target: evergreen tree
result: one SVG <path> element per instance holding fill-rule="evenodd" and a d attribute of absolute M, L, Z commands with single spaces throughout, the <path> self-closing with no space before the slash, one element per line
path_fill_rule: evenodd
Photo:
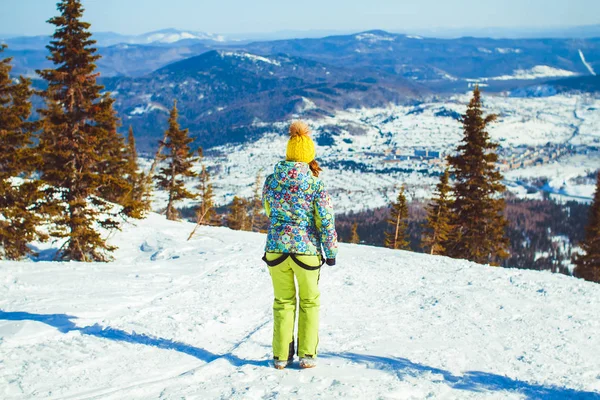
<path fill-rule="evenodd" d="M 0 60 L 0 257 L 11 259 L 18 259 L 34 252 L 27 246 L 31 241 L 47 239 L 45 235 L 39 232 L 38 228 L 42 221 L 40 214 L 40 201 L 43 195 L 39 189 L 39 182 L 31 179 L 30 174 L 34 171 L 37 160 L 32 148 L 32 137 L 33 124 L 27 122 L 32 110 L 30 99 L 32 92 L 29 80 L 22 77 L 15 83 L 11 80 L 10 74 L 11 68 L 11 58 Z M 0 54 L 7 46 L 1 45 Z M 14 178 L 22 178 L 22 181 L 15 181 Z"/>
<path fill-rule="evenodd" d="M 226 219 L 227 225 L 230 228 L 234 230 L 240 230 L 249 231 L 251 227 L 251 219 L 248 210 L 249 202 L 245 199 L 235 196 L 229 208 L 229 212 Z"/>
<path fill-rule="evenodd" d="M 97 191 L 97 195 L 103 199 L 124 206 L 128 206 L 129 195 L 133 190 L 130 180 L 127 179 L 128 149 L 123 137 L 117 133 L 118 121 L 116 114 L 112 106 L 101 109 L 96 118 L 96 126 L 101 126 L 108 133 L 99 138 L 98 148 L 102 150 L 101 157 L 95 172 L 103 178 Z M 110 103 L 115 101 L 110 97 Z M 104 98 L 109 95 L 103 95 Z"/>
<path fill-rule="evenodd" d="M 167 141 L 168 135 L 168 129 L 160 142 L 151 165 L 149 172 L 146 174 L 144 174 L 144 200 L 150 207 L 152 199 L 152 193 L 154 188 L 154 184 L 155 172 L 159 162 L 163 158 L 162 153 L 164 149 L 164 145 Z"/>
<path fill-rule="evenodd" d="M 82 261 L 107 261 L 106 251 L 111 251 L 115 247 L 108 246 L 95 225 L 108 229 L 119 227 L 111 205 L 98 196 L 109 195 L 114 201 L 128 188 L 123 173 L 124 160 L 123 156 L 124 140 L 117 132 L 117 119 L 113 106 L 114 101 L 108 93 L 102 94 L 103 86 L 97 84 L 96 62 L 99 58 L 89 31 L 90 24 L 81 21 L 83 10 L 80 0 L 61 0 L 57 6 L 61 15 L 48 20 L 57 28 L 48 47 L 51 54 L 48 58 L 57 68 L 37 72 L 47 83 L 47 89 L 41 92 L 46 104 L 46 109 L 39 110 L 41 130 L 38 149 L 42 158 L 40 171 L 42 180 L 48 184 L 47 199 L 58 198 L 54 236 L 66 237 L 67 241 L 58 255 L 63 259 Z"/>
<path fill-rule="evenodd" d="M 201 171 L 199 175 L 199 183 L 197 187 L 198 193 L 197 195 L 200 200 L 196 210 L 196 226 L 190 234 L 188 240 L 192 238 L 199 225 L 209 225 L 214 221 L 216 214 L 214 206 L 214 197 L 213 186 L 210 182 L 210 175 L 206 167 L 202 161 L 201 163 Z M 201 161 L 203 158 L 202 147 L 197 151 Z"/>
<path fill-rule="evenodd" d="M 498 157 L 495 151 L 498 145 L 492 142 L 486 129 L 488 125 L 496 120 L 497 115 L 493 114 L 483 117 L 480 89 L 476 87 L 466 113 L 462 119 L 464 136 L 455 156 L 448 157 L 455 183 L 453 188 L 454 200 L 451 209 L 451 223 L 453 230 L 446 246 L 446 255 L 457 258 L 461 258 L 480 263 L 497 264 L 499 260 L 507 257 L 508 239 L 504 236 L 507 223 L 503 215 L 505 203 L 500 195 L 505 189 L 501 182 L 502 176 L 496 166 Z"/>
<path fill-rule="evenodd" d="M 250 230 L 256 232 L 265 232 L 266 228 L 268 224 L 268 219 L 264 211 L 262 200 L 262 195 L 263 181 L 261 173 L 259 172 L 256 178 L 253 193 L 253 197 L 251 201 L 250 224 Z"/>
<path fill-rule="evenodd" d="M 397 201 L 391 205 L 390 216 L 388 219 L 388 224 L 391 230 L 385 233 L 385 246 L 392 249 L 402 249 L 409 250 L 409 245 L 407 233 L 407 229 L 408 207 L 405 195 L 405 189 L 403 185 L 398 195 Z"/>
<path fill-rule="evenodd" d="M 216 214 L 215 210 L 213 185 L 210 183 L 211 177 L 206 167 L 203 162 L 201 166 L 201 171 L 199 175 L 199 183 L 196 188 L 198 191 L 198 196 L 201 200 L 196 213 L 197 217 L 197 222 L 200 224 L 210 224 L 214 219 Z"/>
<path fill-rule="evenodd" d="M 596 192 L 590 210 L 589 222 L 586 228 L 586 236 L 584 242 L 581 244 L 584 254 L 574 256 L 574 262 L 576 266 L 573 274 L 578 277 L 586 280 L 600 283 L 600 169 L 597 173 Z"/>
<path fill-rule="evenodd" d="M 158 153 L 158 160 L 163 161 L 168 160 L 167 166 L 161 168 L 157 177 L 158 187 L 168 192 L 168 202 L 166 210 L 166 216 L 168 220 L 178 220 L 179 214 L 175 207 L 175 202 L 185 199 L 195 199 L 197 196 L 186 189 L 184 183 L 184 178 L 190 178 L 198 176 L 191 168 L 193 164 L 196 160 L 193 153 L 190 148 L 190 144 L 193 140 L 188 136 L 188 129 L 180 129 L 178 121 L 178 113 L 177 104 L 176 100 L 170 114 L 169 123 L 169 127 L 165 134 L 166 140 L 160 142 L 160 146 L 168 152 L 164 155 Z"/>
<path fill-rule="evenodd" d="M 357 231 L 358 227 L 358 223 L 356 222 L 355 221 L 352 225 L 351 234 L 350 243 L 355 244 L 356 244 L 360 243 L 360 239 Z"/>
<path fill-rule="evenodd" d="M 147 179 L 144 173 L 139 171 L 139 167 L 137 161 L 137 154 L 134 134 L 132 126 L 129 129 L 127 145 L 125 156 L 126 161 L 125 168 L 125 174 L 129 190 L 125 193 L 121 202 L 123 206 L 123 213 L 128 216 L 133 218 L 140 219 L 144 218 L 146 213 L 150 210 L 150 201 L 148 191 L 151 189 L 147 183 Z"/>
<path fill-rule="evenodd" d="M 426 231 L 422 241 L 422 245 L 423 249 L 433 255 L 438 254 L 445 254 L 445 246 L 449 236 L 451 228 L 450 223 L 450 209 L 452 202 L 450 198 L 449 173 L 447 168 L 442 175 L 436 189 L 436 193 L 432 203 L 426 207 L 427 215 L 427 221 L 425 225 Z"/>

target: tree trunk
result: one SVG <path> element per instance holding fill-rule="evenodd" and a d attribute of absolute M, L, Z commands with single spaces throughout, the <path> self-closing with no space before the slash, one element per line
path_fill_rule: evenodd
<path fill-rule="evenodd" d="M 173 190 L 175 178 L 175 159 L 173 159 L 172 162 L 171 171 L 171 175 L 169 191 L 169 196 L 167 208 L 166 213 L 166 218 L 169 220 L 176 221 L 177 219 L 177 213 L 174 209 L 173 204 Z"/>
<path fill-rule="evenodd" d="M 398 247 L 398 243 L 399 229 L 401 217 L 401 214 L 400 211 L 396 221 L 395 237 L 394 238 L 393 249 L 397 249 Z"/>

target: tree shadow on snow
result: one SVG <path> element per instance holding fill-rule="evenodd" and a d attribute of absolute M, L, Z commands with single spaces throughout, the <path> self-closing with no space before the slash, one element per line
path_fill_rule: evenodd
<path fill-rule="evenodd" d="M 465 390 L 476 392 L 501 391 L 510 391 L 524 395 L 529 399 L 600 399 L 600 393 L 583 391 L 562 387 L 550 386 L 526 382 L 496 374 L 477 371 L 468 371 L 459 376 L 455 375 L 448 371 L 416 363 L 404 358 L 385 357 L 352 353 L 343 353 L 339 354 L 328 353 L 319 355 L 323 358 L 341 358 L 357 363 L 366 364 L 368 368 L 383 370 L 397 375 L 398 379 L 403 380 L 406 376 L 417 377 L 423 374 L 428 373 L 441 376 L 438 381 L 456 389 Z"/>
<path fill-rule="evenodd" d="M 33 245 L 28 246 L 37 254 L 28 256 L 30 260 L 35 262 L 46 261 L 53 261 L 56 255 L 60 249 L 59 247 L 54 247 L 41 249 Z"/>
<path fill-rule="evenodd" d="M 40 322 L 56 328 L 60 333 L 66 333 L 77 331 L 83 334 L 116 341 L 146 345 L 164 349 L 177 351 L 194 357 L 204 362 L 209 363 L 218 359 L 225 359 L 234 366 L 238 367 L 246 365 L 251 365 L 265 367 L 269 366 L 269 362 L 265 360 L 252 360 L 242 359 L 230 353 L 224 354 L 216 354 L 204 349 L 168 339 L 132 332 L 131 333 L 118 329 L 107 327 L 103 327 L 98 324 L 85 327 L 78 327 L 72 320 L 77 319 L 77 317 L 65 314 L 35 314 L 24 312 L 7 312 L 0 310 L 0 320 L 17 321 L 28 320 Z"/>

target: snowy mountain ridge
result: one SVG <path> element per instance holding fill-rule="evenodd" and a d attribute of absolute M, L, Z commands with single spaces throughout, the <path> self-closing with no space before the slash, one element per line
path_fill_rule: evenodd
<path fill-rule="evenodd" d="M 204 226 L 190 242 L 185 241 L 194 224 L 168 221 L 153 213 L 145 220 L 127 223 L 122 232 L 111 234 L 110 242 L 119 246 L 113 263 L 100 264 L 44 262 L 60 244 L 40 246 L 41 261 L 0 262 L 0 352 L 4 366 L 0 371 L 0 395 L 5 399 L 36 398 L 119 399 L 176 398 L 330 398 L 569 399 L 600 399 L 600 341 L 596 340 L 600 326 L 597 311 L 600 306 L 600 286 L 570 277 L 544 272 L 495 268 L 447 258 L 342 243 L 337 266 L 322 268 L 320 364 L 315 370 L 300 371 L 295 367 L 279 372 L 269 366 L 272 323 L 271 310 L 272 292 L 268 268 L 260 261 L 265 235 Z"/>
<path fill-rule="evenodd" d="M 380 72 L 416 80 L 441 91 L 463 86 L 463 79 L 491 78 L 502 76 L 512 76 L 514 70 L 529 70 L 537 66 L 546 66 L 582 76 L 593 75 L 598 66 L 598 39 L 500 39 L 465 37 L 454 39 L 438 39 L 434 37 L 407 35 L 375 30 L 345 35 L 335 35 L 316 38 L 304 38 L 264 41 L 232 41 L 222 35 L 172 29 L 168 29 L 137 35 L 124 35 L 108 32 L 95 33 L 93 37 L 104 59 L 98 66 L 104 76 L 140 76 L 179 60 L 199 55 L 210 50 L 238 50 L 265 56 L 283 54 L 325 63 L 340 68 L 351 68 L 358 76 L 375 78 Z M 15 72 L 34 76 L 35 69 L 47 68 L 47 36 L 9 38 L 4 40 L 9 46 L 7 55 L 14 57 Z M 539 75 L 514 76 L 512 85 L 522 80 L 541 79 Z M 447 74 L 460 80 L 449 82 L 437 82 Z M 494 84 L 501 90 L 506 81 Z M 134 48 L 118 46 L 126 44 Z"/>
<path fill-rule="evenodd" d="M 218 34 L 168 28 L 136 35 L 131 35 L 112 32 L 94 32 L 93 37 L 98 47 L 106 47 L 121 44 L 157 45 L 162 44 L 172 44 L 186 40 L 201 41 L 226 42 L 225 36 Z M 4 35 L 0 39 L 18 48 L 33 50 L 44 46 L 48 42 L 49 37 L 44 35 L 32 36 L 26 36 Z"/>
<path fill-rule="evenodd" d="M 201 32 L 185 31 L 174 29 L 164 29 L 166 30 L 161 30 L 134 36 L 123 36 L 120 43 L 141 44 L 154 44 L 158 43 L 163 44 L 170 44 L 185 40 L 206 40 L 218 42 L 226 42 L 225 36 L 221 35 Z"/>
<path fill-rule="evenodd" d="M 235 57 L 248 59 L 255 62 L 259 61 L 277 66 L 281 66 L 281 61 L 274 60 L 261 56 L 244 52 L 235 52 L 219 51 L 218 53 L 223 57 Z"/>

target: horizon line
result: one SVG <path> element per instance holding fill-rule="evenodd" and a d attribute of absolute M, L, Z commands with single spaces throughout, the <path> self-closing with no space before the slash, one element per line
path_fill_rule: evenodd
<path fill-rule="evenodd" d="M 314 33 L 325 32 L 338 33 L 348 35 L 374 31 L 381 31 L 396 34 L 418 34 L 418 31 L 434 33 L 434 32 L 485 31 L 501 30 L 506 31 L 534 31 L 565 30 L 600 27 L 600 23 L 596 24 L 570 25 L 524 26 L 500 26 L 478 27 L 460 27 L 452 26 L 428 28 L 391 29 L 379 28 L 357 29 L 330 29 L 326 28 L 304 29 L 291 29 L 268 31 L 224 32 L 212 32 L 195 29 L 191 29 L 168 27 L 151 30 L 139 33 L 124 33 L 116 31 L 106 30 L 89 30 L 93 34 L 114 34 L 122 36 L 141 36 L 153 33 L 168 31 L 190 32 L 235 37 L 245 36 L 272 35 L 290 33 Z M 45 36 L 51 36 L 53 33 L 27 34 L 0 32 L 0 37 L 4 39 L 11 39 L 25 37 L 31 38 Z"/>

